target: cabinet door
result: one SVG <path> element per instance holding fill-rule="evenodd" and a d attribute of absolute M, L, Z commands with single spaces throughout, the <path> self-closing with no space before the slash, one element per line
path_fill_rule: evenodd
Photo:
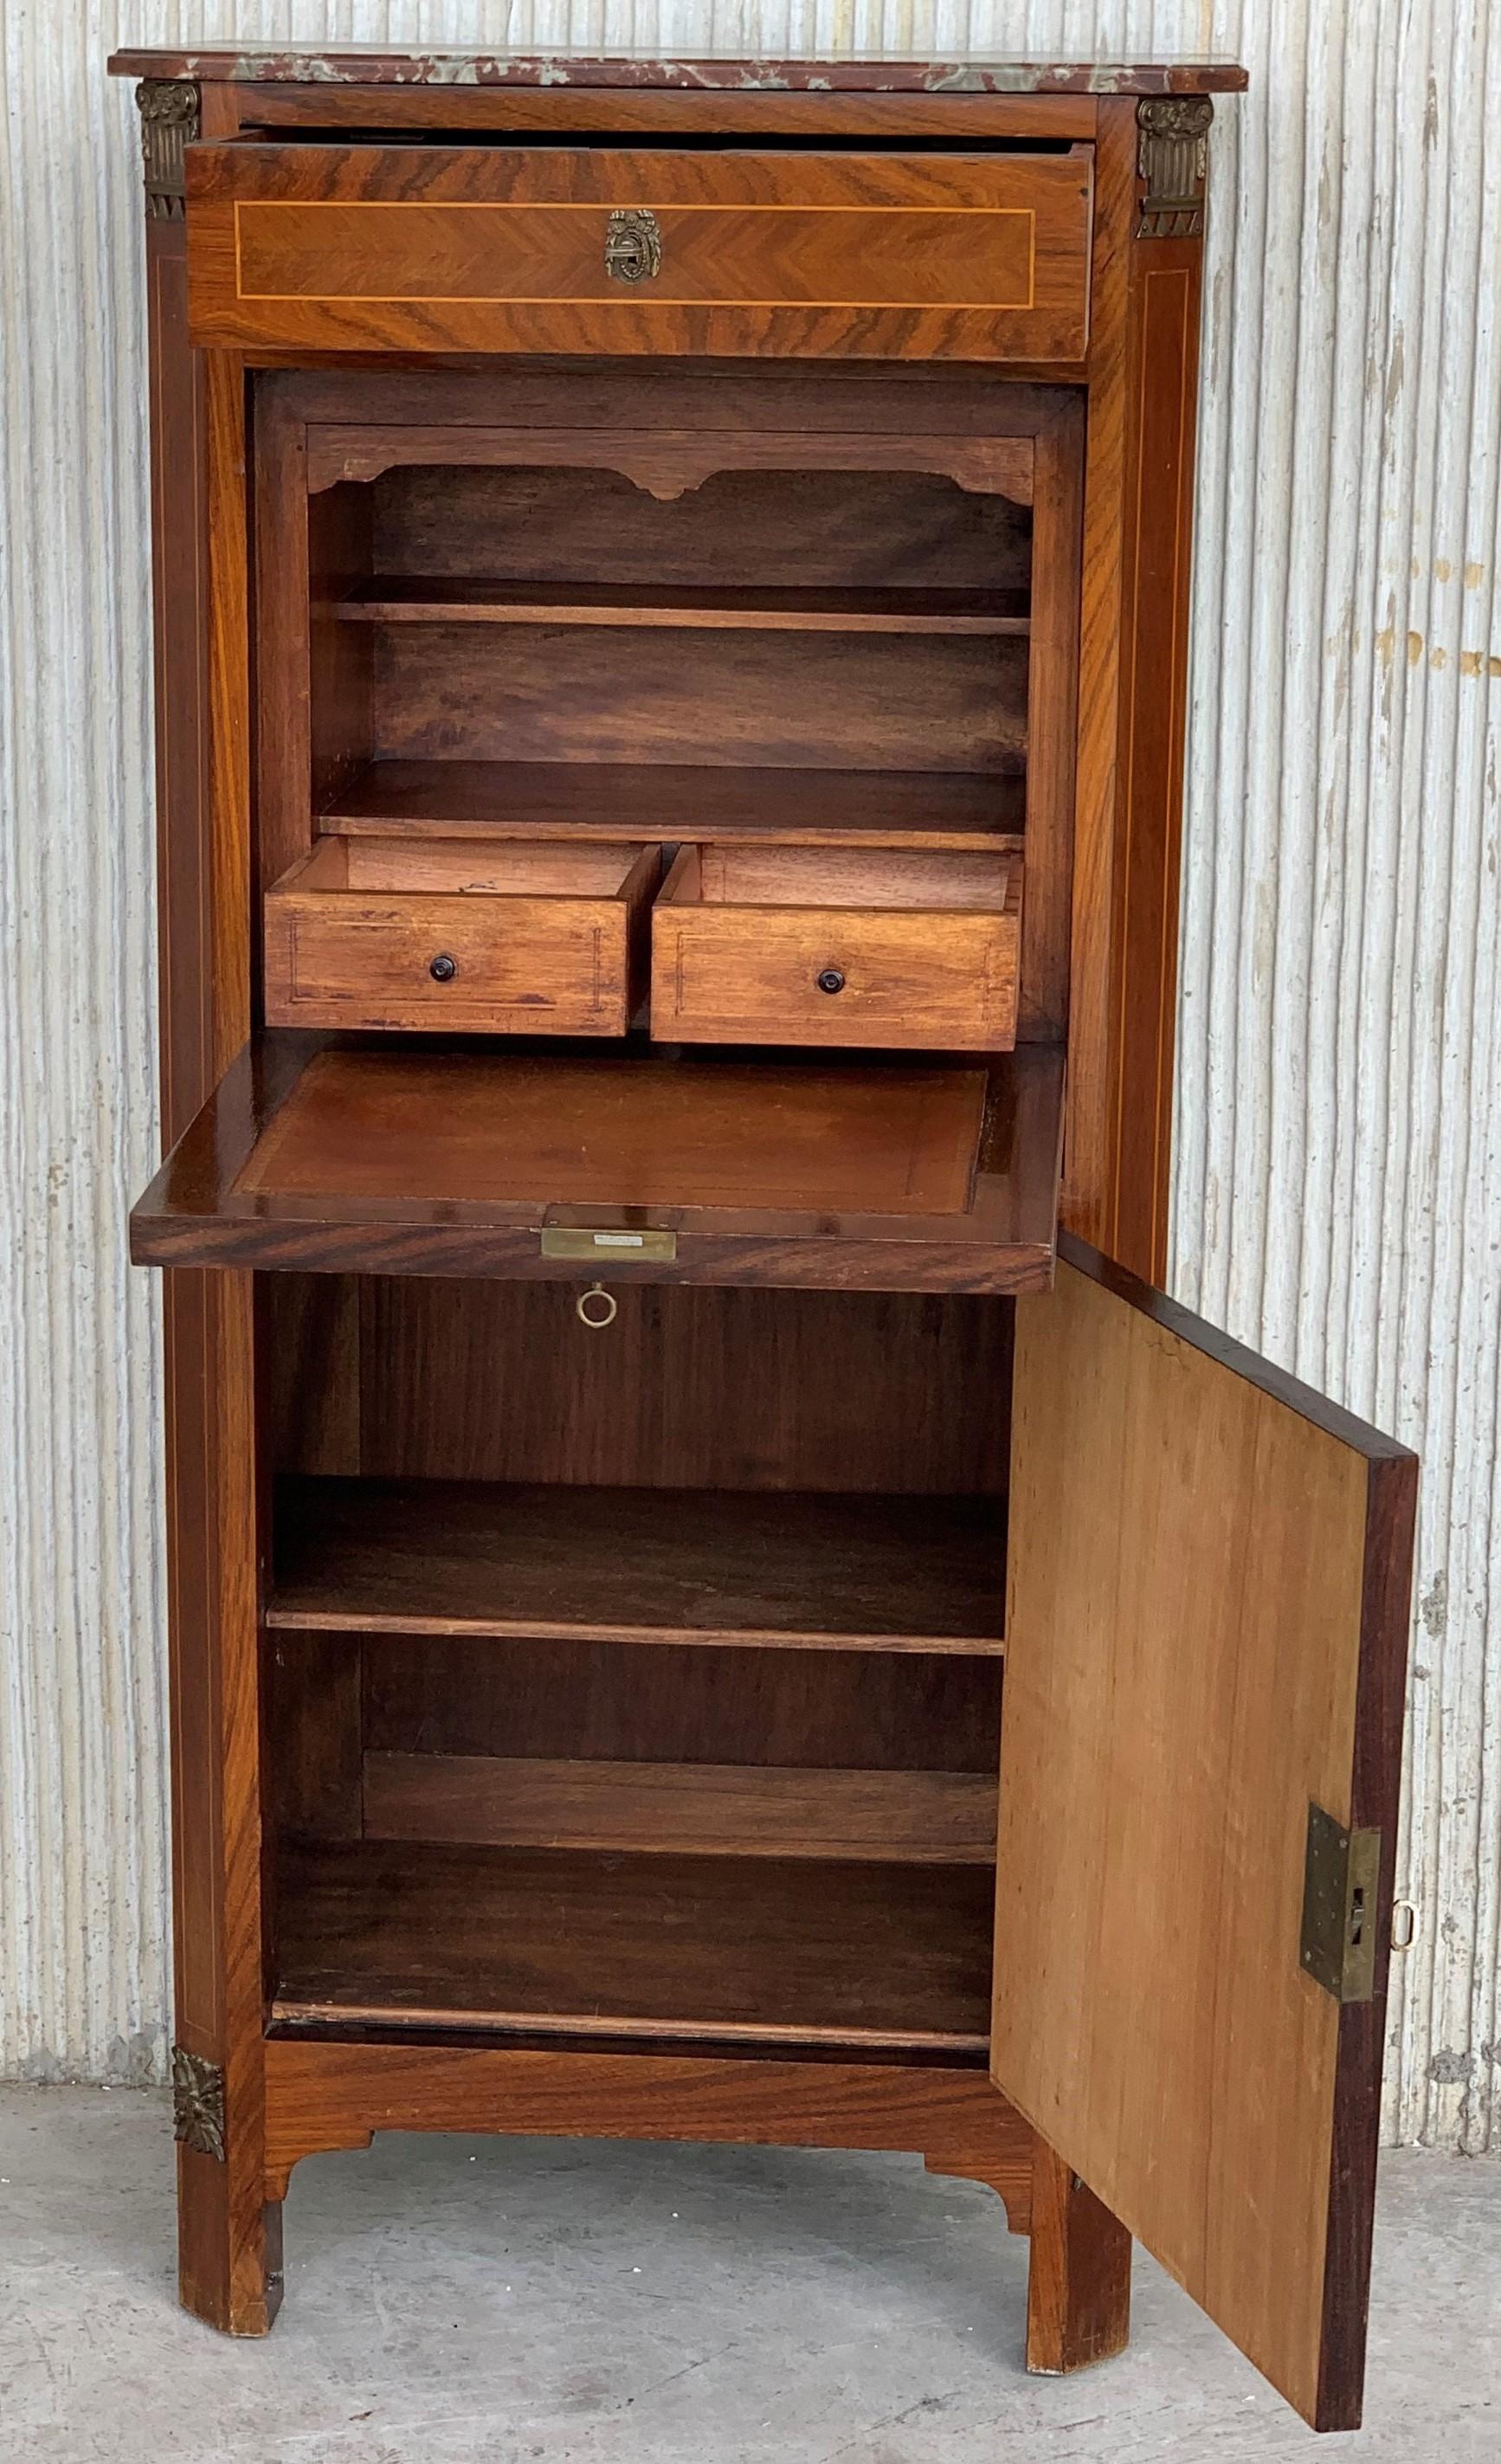
<path fill-rule="evenodd" d="M 1359 2422 L 1417 1469 L 1415 1457 L 1067 1238 L 1053 1293 L 1018 1301 L 992 2070 L 996 2084 L 1315 2428 L 1352 2429 Z"/>

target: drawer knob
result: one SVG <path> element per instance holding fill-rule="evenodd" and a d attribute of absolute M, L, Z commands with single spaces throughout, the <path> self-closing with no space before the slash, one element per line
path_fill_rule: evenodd
<path fill-rule="evenodd" d="M 820 972 L 816 979 L 818 989 L 828 995 L 836 995 L 844 989 L 846 980 L 844 973 L 839 969 L 831 967 Z"/>
<path fill-rule="evenodd" d="M 646 208 L 611 210 L 605 248 L 605 264 L 608 276 L 630 284 L 656 277 L 661 266 L 661 238 L 659 226 L 653 212 Z"/>
<path fill-rule="evenodd" d="M 452 955 L 440 953 L 430 961 L 429 972 L 433 980 L 443 983 L 450 982 L 456 977 L 458 971 L 456 959 Z"/>

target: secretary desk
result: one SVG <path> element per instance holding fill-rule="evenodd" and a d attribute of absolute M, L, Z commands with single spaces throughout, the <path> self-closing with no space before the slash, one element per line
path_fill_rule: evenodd
<path fill-rule="evenodd" d="M 1315 2427 L 1359 2419 L 1414 1503 L 1412 1457 L 1163 1299 L 1198 327 L 1212 99 L 1244 85 L 1235 66 L 537 58 L 213 50 L 119 54 L 141 102 L 151 356 L 163 1101 L 169 1154 L 131 1218 L 132 1257 L 165 1270 L 176 1909 L 175 2095 L 183 2300 L 232 2334 L 264 2333 L 281 2294 L 279 2207 L 294 2164 L 391 2129 L 553 2133 L 905 2151 L 995 2188 L 1030 2248 L 1027 2364 L 1064 2373 L 1121 2348 L 1136 2235 Z"/>

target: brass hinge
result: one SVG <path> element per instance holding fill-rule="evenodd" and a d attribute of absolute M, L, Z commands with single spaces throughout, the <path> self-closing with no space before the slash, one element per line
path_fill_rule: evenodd
<path fill-rule="evenodd" d="M 1301 1939 L 1301 1964 L 1310 1976 L 1340 2004 L 1369 2002 L 1374 1995 L 1381 1837 L 1379 1829 L 1347 1830 L 1315 1802 L 1309 1807 Z"/>
<path fill-rule="evenodd" d="M 223 2163 L 225 2156 L 225 2081 L 223 2068 L 176 2045 L 172 2051 L 172 2078 L 175 2140 Z"/>

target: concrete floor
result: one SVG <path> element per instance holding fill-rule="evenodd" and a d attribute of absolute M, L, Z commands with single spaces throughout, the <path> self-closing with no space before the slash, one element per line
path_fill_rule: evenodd
<path fill-rule="evenodd" d="M 504 2140 L 379 2138 L 370 2153 L 309 2159 L 297 2171 L 286 2211 L 287 2300 L 272 2338 L 255 2345 L 226 2343 L 175 2308 L 167 2103 L 154 2092 L 20 2088 L 0 2092 L 0 2455 L 6 2464 L 1266 2464 L 1313 2456 L 1312 2436 L 1158 2269 L 1138 2255 L 1134 2345 L 1122 2360 L 1067 2382 L 1029 2381 L 1019 2366 L 1026 2256 L 989 2191 L 927 2176 L 916 2159 Z M 1491 2464 L 1501 2455 L 1501 2166 L 1403 2152 L 1385 2159 L 1365 2431 L 1323 2453 L 1396 2464 Z"/>

